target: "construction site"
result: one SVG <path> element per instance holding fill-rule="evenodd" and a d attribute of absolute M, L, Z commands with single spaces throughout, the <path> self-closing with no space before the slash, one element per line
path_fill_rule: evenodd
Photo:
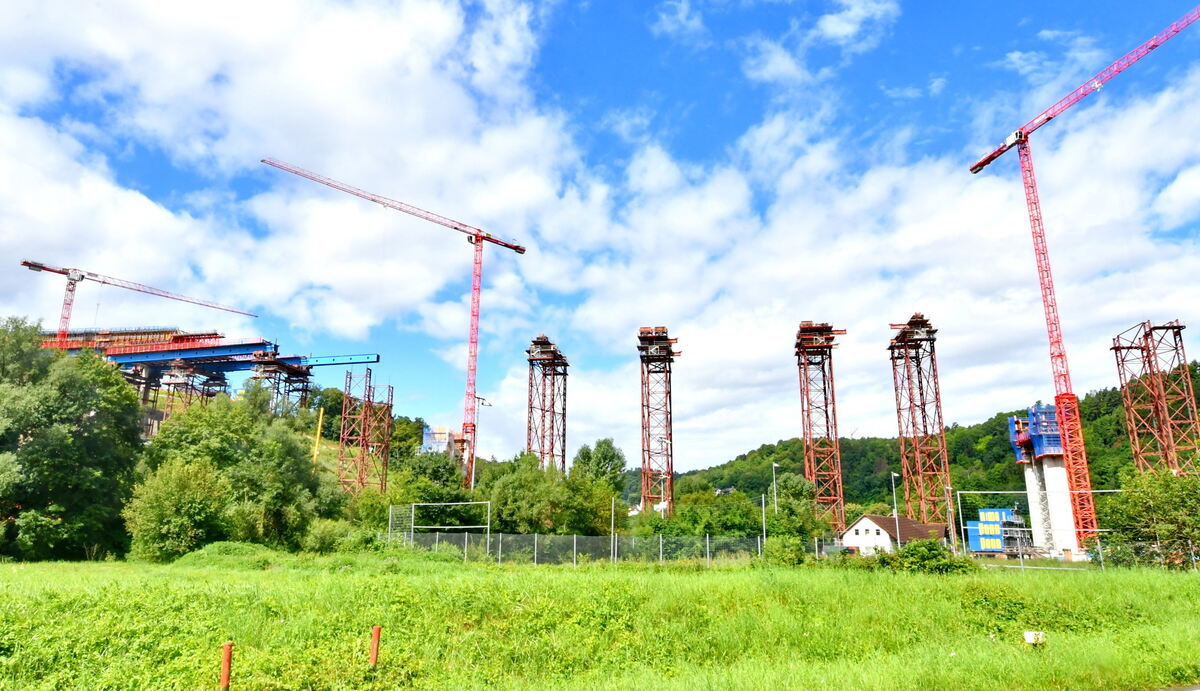
<path fill-rule="evenodd" d="M 1048 343 L 1053 403 L 1030 405 L 1026 414 L 1007 421 L 1014 462 L 1023 467 L 1027 521 L 1009 509 L 997 509 L 989 531 L 1011 537 L 982 547 L 981 521 L 971 525 L 958 512 L 950 472 L 933 319 L 916 310 L 906 322 L 891 323 L 892 339 L 885 345 L 893 376 L 901 490 L 896 530 L 901 516 L 978 552 L 1024 553 L 1069 560 L 1080 557 L 1099 530 L 1077 394 L 1073 390 L 1032 155 L 1032 135 L 1200 18 L 1199 7 L 1104 69 L 1004 138 L 1003 143 L 968 168 L 974 175 L 1014 148 L 1019 161 Z M 229 340 L 217 331 L 189 332 L 165 327 L 71 330 L 70 323 L 77 285 L 89 281 L 252 317 L 243 310 L 88 271 L 28 260 L 21 263 L 30 270 L 65 277 L 65 293 L 57 330 L 45 333 L 43 347 L 74 353 L 91 349 L 113 363 L 138 390 L 145 408 L 144 435 L 149 438 L 172 413 L 230 391 L 230 376 L 236 373 L 266 385 L 274 410 L 307 406 L 314 368 L 377 364 L 379 354 L 289 355 L 287 348 L 264 339 Z M 1134 461 L 1140 473 L 1195 474 L 1200 460 L 1200 423 L 1184 345 L 1184 324 L 1177 320 L 1157 324 L 1147 320 L 1113 336 L 1112 347 Z M 840 339 L 854 337 L 830 322 L 799 319 L 793 346 L 798 368 L 799 401 L 796 430 L 804 445 L 804 477 L 814 488 L 816 506 L 838 539 L 847 531 L 834 362 Z M 522 255 L 526 248 L 465 223 L 376 194 L 268 157 L 266 165 L 463 234 L 471 246 L 472 264 L 465 389 L 461 427 L 426 439 L 426 450 L 448 452 L 458 462 L 464 487 L 475 488 L 478 410 L 477 371 L 484 249 L 488 246 Z M 633 512 L 673 514 L 675 494 L 672 369 L 681 352 L 666 326 L 645 326 L 630 336 L 640 362 L 640 499 Z M 346 371 L 337 458 L 337 482 L 348 492 L 386 488 L 393 417 L 394 388 L 373 382 L 371 368 Z M 568 358 L 546 333 L 529 343 L 525 447 L 547 469 L 568 472 Z"/>

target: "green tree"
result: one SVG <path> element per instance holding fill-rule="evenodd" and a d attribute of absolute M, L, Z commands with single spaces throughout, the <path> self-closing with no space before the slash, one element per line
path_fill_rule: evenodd
<path fill-rule="evenodd" d="M 140 410 L 136 393 L 114 366 L 87 351 L 77 357 L 55 359 L 40 381 L 21 384 L 0 381 L 0 470 L 9 489 L 0 496 L 0 515 L 17 517 L 9 526 L 11 542 L 23 558 L 81 558 L 125 551 L 128 540 L 119 512 L 133 485 L 135 464 L 140 450 Z"/>
<path fill-rule="evenodd" d="M 54 359 L 54 351 L 40 347 L 43 339 L 40 330 L 40 325 L 21 317 L 7 317 L 0 325 L 0 382 L 18 385 L 34 383 L 43 379 Z"/>
<path fill-rule="evenodd" d="M 1109 545 L 1137 545 L 1140 553 L 1152 549 L 1161 556 L 1164 551 L 1188 555 L 1192 549 L 1200 549 L 1200 476 L 1147 472 L 1140 473 L 1128 472 L 1122 484 L 1122 491 L 1099 505 L 1102 524 L 1111 528 L 1112 532 L 1104 535 L 1103 542 Z"/>
<path fill-rule="evenodd" d="M 571 473 L 580 473 L 588 477 L 606 482 L 615 491 L 619 492 L 623 489 L 626 460 L 624 453 L 616 446 L 612 438 L 605 438 L 597 441 L 592 449 L 586 444 L 580 447 L 572 463 Z"/>
<path fill-rule="evenodd" d="M 226 535 L 223 513 L 230 502 L 232 490 L 228 480 L 220 475 L 216 467 L 208 460 L 188 462 L 180 459 L 170 459 L 134 488 L 132 498 L 122 513 L 132 537 L 131 557 L 152 561 L 170 561 L 211 542 L 223 539 Z"/>
<path fill-rule="evenodd" d="M 342 503 L 321 482 L 311 462 L 309 440 L 293 428 L 293 419 L 286 417 L 274 417 L 264 414 L 258 398 L 234 401 L 219 395 L 206 406 L 193 406 L 167 420 L 149 445 L 145 456 L 147 468 L 154 470 L 168 459 L 178 459 L 189 462 L 209 461 L 231 485 L 233 500 L 225 513 L 229 538 L 292 548 L 297 547 L 311 520 L 322 515 L 331 517 L 339 511 Z"/>

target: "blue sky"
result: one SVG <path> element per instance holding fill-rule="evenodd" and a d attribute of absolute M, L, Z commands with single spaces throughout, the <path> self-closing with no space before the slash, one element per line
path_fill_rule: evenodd
<path fill-rule="evenodd" d="M 482 410 L 480 452 L 510 457 L 524 443 L 525 347 L 540 332 L 558 343 L 571 362 L 569 446 L 613 435 L 633 461 L 639 453 L 635 329 L 639 325 L 668 324 L 684 352 L 676 367 L 676 469 L 709 466 L 765 443 L 798 435 L 799 409 L 791 337 L 802 318 L 849 328 L 836 360 L 842 433 L 895 435 L 886 326 L 921 310 L 938 326 L 946 419 L 965 423 L 1052 396 L 1041 312 L 1014 154 L 975 177 L 967 167 L 1022 123 L 1190 9 L 1186 3 L 904 3 L 892 0 L 592 2 L 402 0 L 398 2 L 154 4 L 8 3 L 0 15 L 0 309 L 54 322 L 62 283 L 17 267 L 21 258 L 75 266 L 251 309 L 263 315 L 254 321 L 84 284 L 77 299 L 75 326 L 163 324 L 278 340 L 286 352 L 322 354 L 379 352 L 376 378 L 396 386 L 397 412 L 452 426 L 460 423 L 471 247 L 459 235 L 258 164 L 267 155 L 481 227 L 530 247 L 523 257 L 489 246 L 485 260 L 479 391 L 495 404 Z M 1035 152 L 1076 391 L 1114 386 L 1111 335 L 1140 320 L 1194 319 L 1200 194 L 1200 35 L 1193 26 L 1036 135 Z M 322 383 L 340 385 L 344 370 L 321 372 Z"/>

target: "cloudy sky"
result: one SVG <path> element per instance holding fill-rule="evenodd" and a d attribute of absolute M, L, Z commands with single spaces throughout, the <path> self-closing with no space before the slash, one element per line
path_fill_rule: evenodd
<path fill-rule="evenodd" d="M 881 0 L 704 0 L 555 2 L 412 0 L 388 2 L 12 2 L 0 3 L 0 314 L 28 315 L 53 326 L 62 298 L 62 279 L 19 268 L 21 258 L 78 267 L 257 311 L 257 321 L 86 283 L 79 289 L 73 326 L 168 325 L 274 339 L 289 353 L 381 353 L 375 376 L 396 386 L 396 411 L 440 425 L 461 424 L 471 253 L 464 236 L 261 165 L 268 156 L 467 222 L 529 247 L 523 257 L 489 245 L 485 259 L 479 389 L 494 405 L 481 411 L 479 451 L 508 457 L 524 445 L 526 346 L 540 332 L 558 343 L 571 361 L 568 431 L 571 448 L 611 435 L 633 460 L 640 453 L 636 327 L 666 324 L 684 352 L 675 367 L 676 470 L 713 465 L 767 442 L 798 436 L 799 403 L 792 340 L 799 320 L 827 321 L 848 330 L 835 357 L 841 432 L 846 436 L 895 435 L 887 326 L 922 310 L 940 330 L 938 345 L 946 420 L 967 423 L 1053 396 L 1043 320 L 1015 152 L 975 177 L 967 168 L 1018 126 L 1187 11 L 1192 1 L 1141 3 L 1108 1 L 972 3 Z M 1139 320 L 1197 320 L 1200 208 L 1200 27 L 1192 27 L 1035 135 L 1035 156 L 1075 388 L 1080 393 L 1117 383 L 1110 338 Z M 321 371 L 323 384 L 339 385 L 345 371 Z"/>

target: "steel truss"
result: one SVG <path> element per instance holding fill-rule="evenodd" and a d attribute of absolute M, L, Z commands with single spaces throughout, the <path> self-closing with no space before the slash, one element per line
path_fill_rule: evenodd
<path fill-rule="evenodd" d="M 355 377 L 352 371 L 347 371 L 344 393 L 339 444 L 337 474 L 340 485 L 348 492 L 358 492 L 368 487 L 376 488 L 381 494 L 386 492 L 386 487 L 392 427 L 393 386 L 386 386 L 386 401 L 376 401 L 371 368 L 366 368 L 363 376 Z"/>
<path fill-rule="evenodd" d="M 845 334 L 846 330 L 835 330 L 828 323 L 815 324 L 810 321 L 802 321 L 797 332 L 795 347 L 799 368 L 806 479 L 814 484 L 817 507 L 829 520 L 835 531 L 845 531 L 845 519 L 842 474 L 837 426 L 836 405 L 832 356 L 835 335 Z"/>
<path fill-rule="evenodd" d="M 641 362 L 642 436 L 641 511 L 650 511 L 662 505 L 668 515 L 673 512 L 673 458 L 671 373 L 673 358 L 682 354 L 672 349 L 677 340 L 669 337 L 667 327 L 640 327 L 638 349 Z"/>
<path fill-rule="evenodd" d="M 529 367 L 527 419 L 527 450 L 537 454 L 544 469 L 548 465 L 556 468 L 561 472 L 566 472 L 566 414 L 568 361 L 555 345 L 544 335 L 538 335 L 527 350 Z"/>
<path fill-rule="evenodd" d="M 1176 320 L 1157 326 L 1148 321 L 1130 328 L 1114 337 L 1112 349 L 1115 355 L 1120 380 L 1127 427 L 1135 462 L 1139 470 L 1188 474 L 1197 472 L 1200 449 L 1200 427 L 1194 390 L 1182 339 L 1183 324 Z"/>
<path fill-rule="evenodd" d="M 936 331 L 921 313 L 915 313 L 906 324 L 892 324 L 891 328 L 898 330 L 888 346 L 893 373 L 906 516 L 924 523 L 947 523 L 950 479 L 935 350 Z"/>

